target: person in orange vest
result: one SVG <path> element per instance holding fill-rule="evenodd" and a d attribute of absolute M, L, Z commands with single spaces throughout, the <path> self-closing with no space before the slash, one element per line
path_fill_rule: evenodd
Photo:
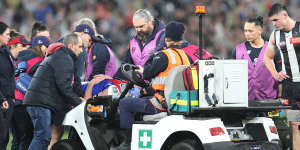
<path fill-rule="evenodd" d="M 130 145 L 131 137 L 130 139 L 132 125 L 134 121 L 135 113 L 140 112 L 146 114 L 154 114 L 159 113 L 167 110 L 164 106 L 165 103 L 164 98 L 164 92 L 165 80 L 169 73 L 172 68 L 181 65 L 190 65 L 188 57 L 183 50 L 178 48 L 183 42 L 183 35 L 185 28 L 183 24 L 178 22 L 170 22 L 166 27 L 166 36 L 165 41 L 167 45 L 167 48 L 150 57 L 145 64 L 144 67 L 139 66 L 138 72 L 143 74 L 144 80 L 152 80 L 152 86 L 149 88 L 147 88 L 147 96 L 140 98 L 125 98 L 121 99 L 119 103 L 120 115 L 120 126 L 126 137 L 123 143 L 116 149 L 121 150 L 125 150 L 130 149 Z"/>

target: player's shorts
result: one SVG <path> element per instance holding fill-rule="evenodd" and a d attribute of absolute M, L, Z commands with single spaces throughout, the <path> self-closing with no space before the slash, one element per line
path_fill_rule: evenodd
<path fill-rule="evenodd" d="M 293 109 L 298 109 L 300 110 L 300 106 L 299 108 L 297 108 L 297 105 L 299 105 L 300 99 L 300 82 L 292 82 L 291 79 L 286 79 L 288 80 L 284 80 L 282 84 L 282 96 L 283 98 L 287 98 L 288 99 L 291 106 L 293 106 Z"/>

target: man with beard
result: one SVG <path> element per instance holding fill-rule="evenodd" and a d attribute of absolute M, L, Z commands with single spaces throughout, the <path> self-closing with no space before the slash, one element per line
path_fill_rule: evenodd
<path fill-rule="evenodd" d="M 139 67 L 137 71 L 143 75 L 144 79 L 151 80 L 151 86 L 148 87 L 146 91 L 147 95 L 139 98 L 126 97 L 120 100 L 119 104 L 120 116 L 120 124 L 121 132 L 124 136 L 124 140 L 119 147 L 115 147 L 110 150 L 130 150 L 131 137 L 132 133 L 132 126 L 135 120 L 136 113 L 149 114 L 153 115 L 167 110 L 163 106 L 164 102 L 164 98 L 165 80 L 169 73 L 171 69 L 177 66 L 182 65 L 190 65 L 188 57 L 180 46 L 183 42 L 183 36 L 185 29 L 184 25 L 180 22 L 172 21 L 166 26 L 165 39 L 166 44 L 166 48 L 151 56 L 149 58 L 143 67 Z"/>
<path fill-rule="evenodd" d="M 164 44 L 165 34 L 165 27 L 164 23 L 154 18 L 150 12 L 148 10 L 144 9 L 140 9 L 135 12 L 133 16 L 133 25 L 136 31 L 136 35 L 130 40 L 129 45 L 129 49 L 126 56 L 123 61 L 125 62 L 123 63 L 128 63 L 138 65 L 144 67 L 145 62 L 147 61 L 150 55 L 155 53 L 156 52 L 158 47 L 160 47 L 166 44 Z M 119 69 L 115 77 L 119 78 L 123 78 Z"/>

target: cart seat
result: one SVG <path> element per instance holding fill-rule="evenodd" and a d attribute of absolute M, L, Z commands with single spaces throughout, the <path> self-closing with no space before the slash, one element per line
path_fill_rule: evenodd
<path fill-rule="evenodd" d="M 158 121 L 167 116 L 167 112 L 162 112 L 157 114 L 151 115 L 144 115 L 143 118 L 144 121 Z"/>
<path fill-rule="evenodd" d="M 184 87 L 184 82 L 182 73 L 184 69 L 188 67 L 189 66 L 183 65 L 179 65 L 181 66 L 177 66 L 171 69 L 167 78 L 166 79 L 165 84 L 165 88 L 164 92 L 166 100 L 166 102 L 168 105 L 169 107 L 170 103 L 170 99 L 171 93 L 173 90 L 181 91 L 179 90 L 186 90 L 185 85 Z"/>
<path fill-rule="evenodd" d="M 169 107 L 170 101 L 170 97 L 172 89 L 173 90 L 185 90 L 184 81 L 182 75 L 183 68 L 184 69 L 188 67 L 189 66 L 182 65 L 181 66 L 177 66 L 171 69 L 168 76 L 165 81 L 165 89 L 164 91 L 166 102 L 168 105 Z M 162 112 L 157 114 L 151 115 L 144 115 L 143 118 L 144 121 L 158 121 L 163 118 L 167 116 L 167 112 Z"/>

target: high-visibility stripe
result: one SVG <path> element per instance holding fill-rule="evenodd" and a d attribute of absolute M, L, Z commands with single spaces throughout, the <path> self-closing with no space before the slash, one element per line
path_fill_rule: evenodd
<path fill-rule="evenodd" d="M 174 53 L 173 54 L 172 50 L 168 49 L 166 51 L 168 52 L 171 57 L 171 62 L 172 64 L 176 64 L 176 61 Z"/>
<path fill-rule="evenodd" d="M 166 77 L 157 77 L 152 80 L 152 84 L 164 84 L 164 83 L 166 79 Z"/>
<path fill-rule="evenodd" d="M 165 53 L 168 58 L 168 66 L 164 71 L 159 73 L 153 80 L 152 78 L 152 88 L 155 90 L 159 90 L 163 91 L 164 90 L 165 80 L 167 78 L 168 74 L 173 67 L 181 65 L 189 65 L 189 61 L 188 58 L 183 50 L 179 49 L 167 49 L 165 50 L 160 51 L 164 53 Z"/>
<path fill-rule="evenodd" d="M 187 106 L 188 105 L 188 101 L 187 100 L 183 100 L 171 99 L 170 102 L 170 104 L 174 104 L 177 103 L 175 104 L 180 105 Z M 191 100 L 191 106 L 198 106 L 199 105 L 199 101 L 197 100 Z"/>
<path fill-rule="evenodd" d="M 153 96 L 150 100 L 149 98 L 150 103 L 157 109 L 161 111 L 165 111 L 167 110 L 163 108 L 159 101 L 159 100 L 154 97 Z"/>
<path fill-rule="evenodd" d="M 197 69 L 192 67 L 191 68 L 192 76 L 193 80 L 193 84 L 195 89 L 198 89 L 198 76 Z"/>

